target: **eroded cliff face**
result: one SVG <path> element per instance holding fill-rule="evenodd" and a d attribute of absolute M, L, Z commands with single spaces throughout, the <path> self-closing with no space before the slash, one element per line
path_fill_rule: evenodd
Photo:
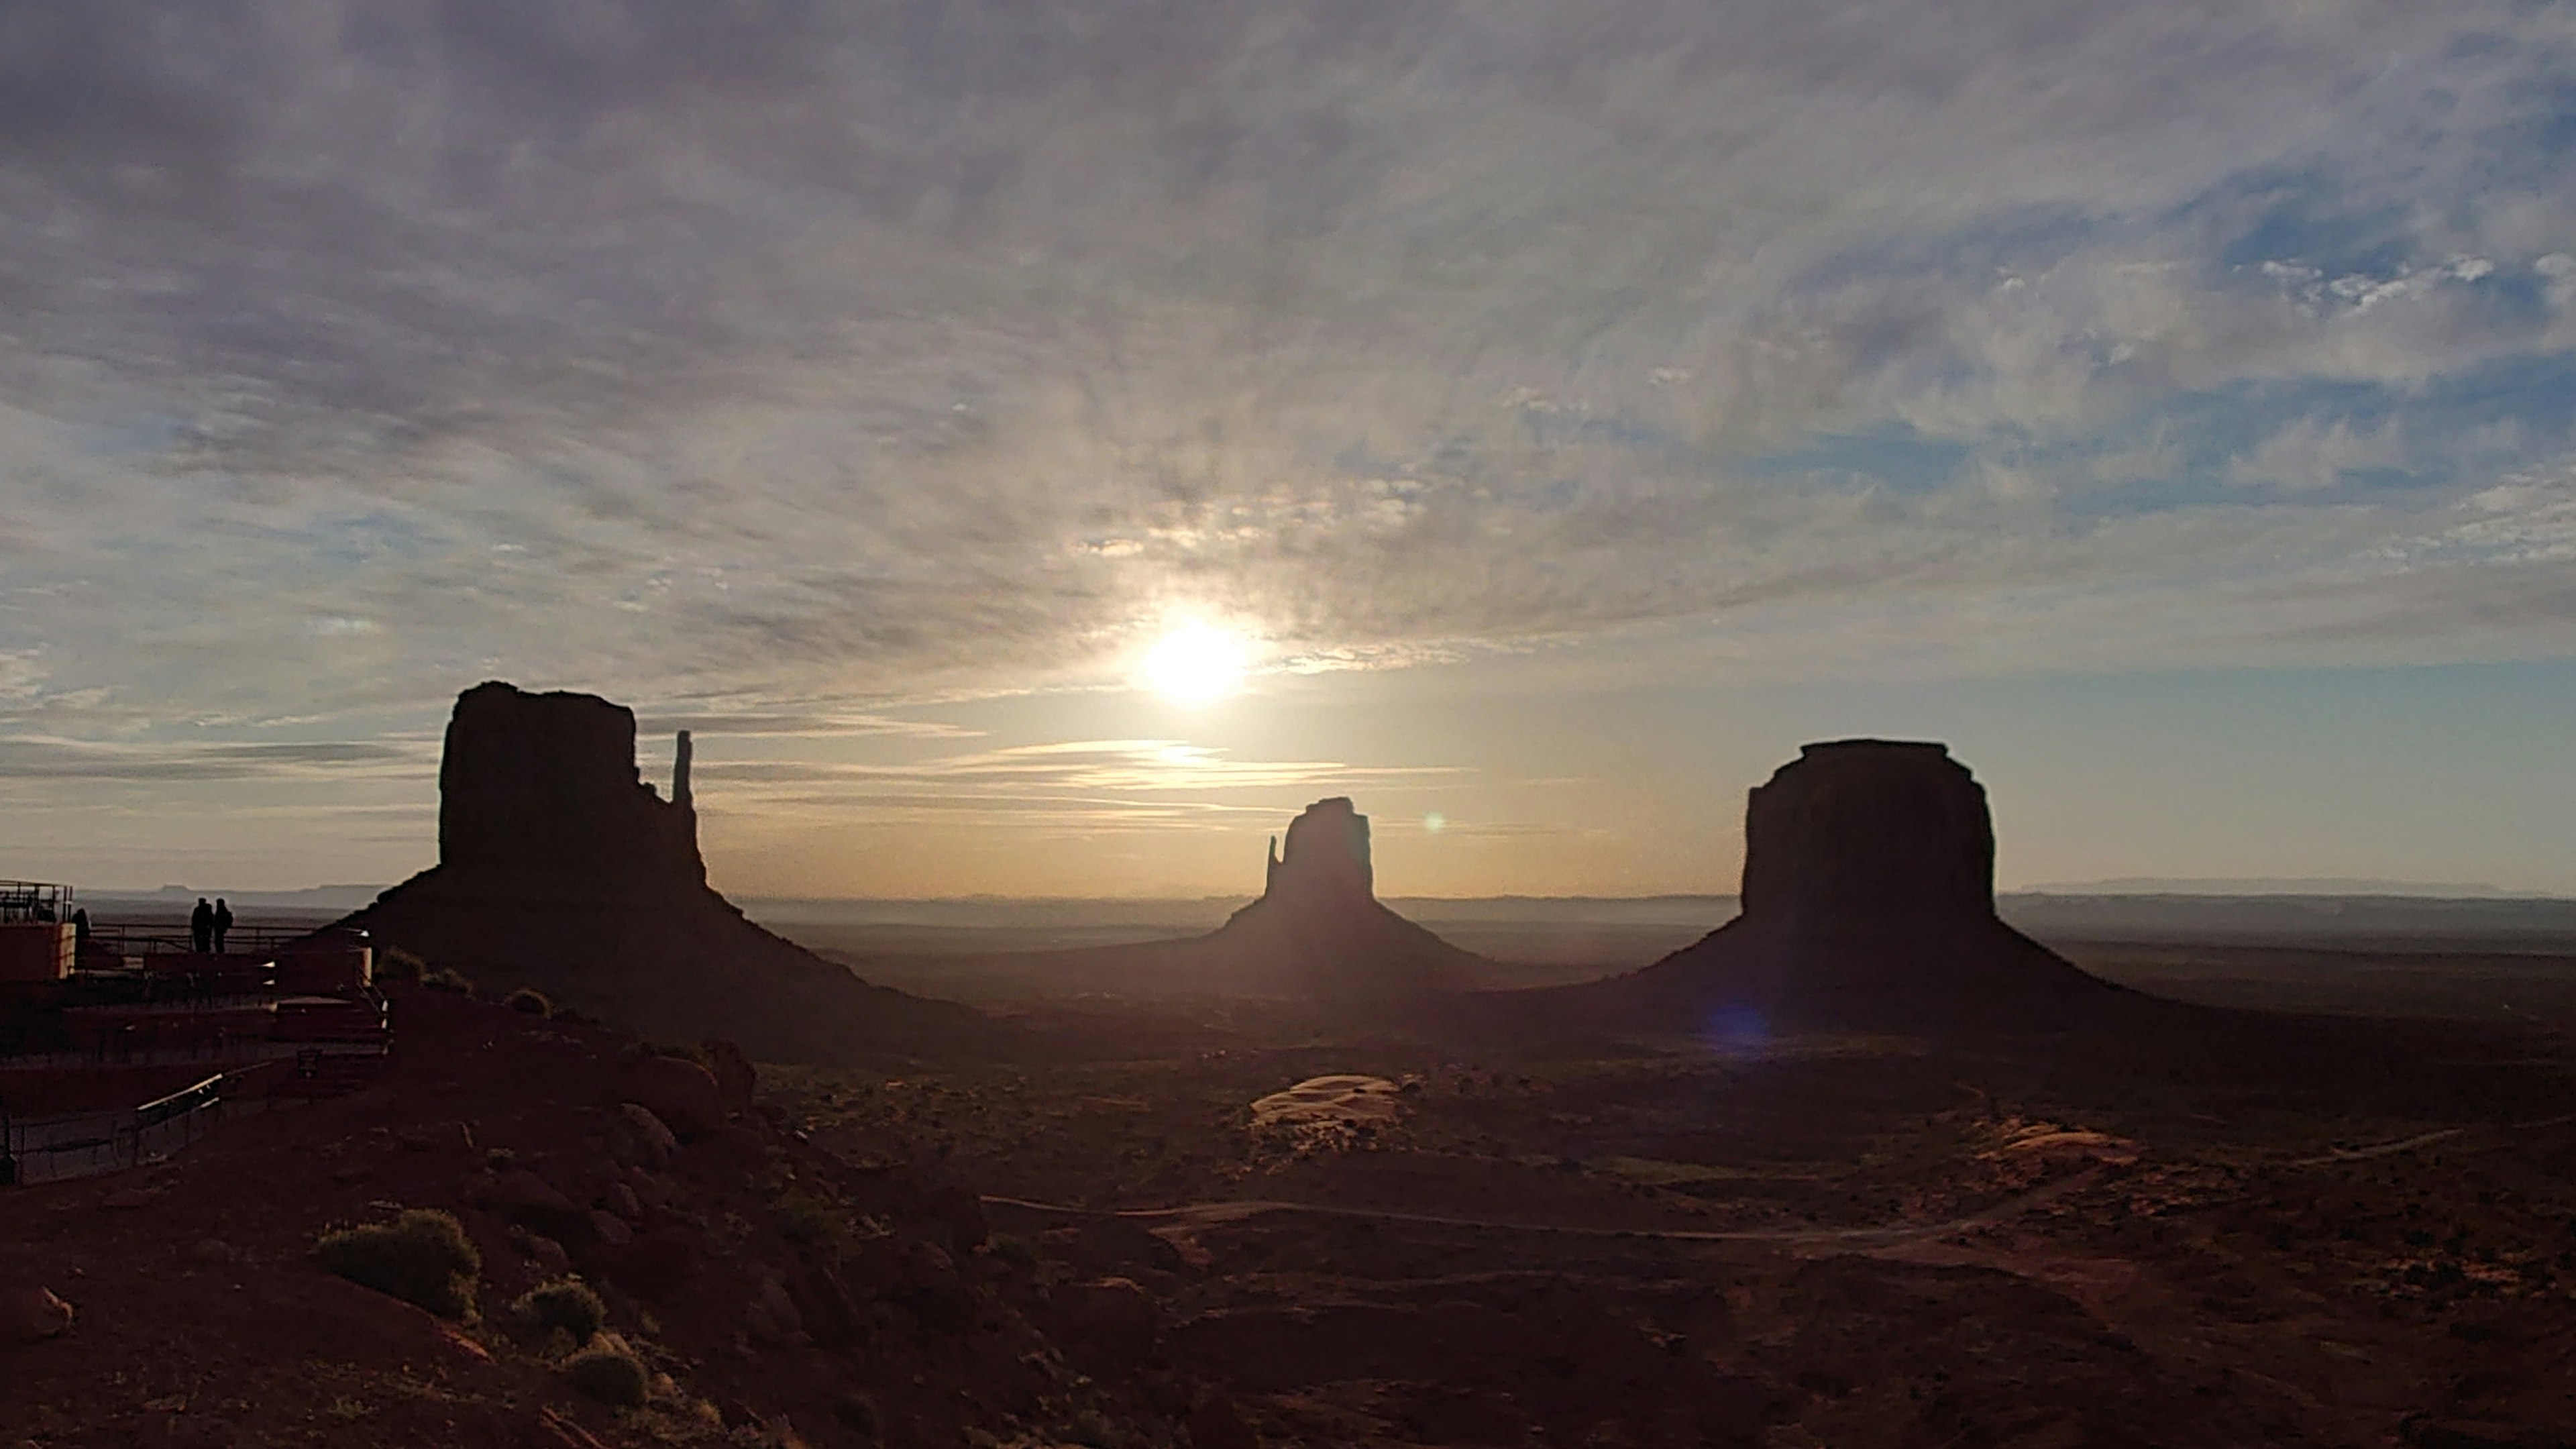
<path fill-rule="evenodd" d="M 1805 745 L 1799 757 L 1749 793 L 1741 910 L 1748 925 L 1770 934 L 1817 939 L 1933 936 L 1993 922 L 1994 834 L 1983 788 L 1939 743 L 1859 739 Z"/>
<path fill-rule="evenodd" d="M 535 892 L 574 890 L 586 894 L 649 893 L 705 883 L 693 808 L 686 800 L 664 801 L 640 776 L 636 761 L 636 726 L 633 711 L 595 696 L 568 692 L 531 693 L 490 681 L 460 695 L 447 728 L 440 777 L 439 851 L 442 868 L 499 890 L 514 882 Z"/>

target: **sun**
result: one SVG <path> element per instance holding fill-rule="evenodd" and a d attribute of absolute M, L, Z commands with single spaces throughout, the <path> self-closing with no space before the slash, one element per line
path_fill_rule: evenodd
<path fill-rule="evenodd" d="M 1191 707 L 1204 706 L 1237 692 L 1248 669 L 1248 652 L 1243 641 L 1232 633 L 1203 623 L 1189 622 L 1172 628 L 1146 653 L 1142 670 L 1144 682 L 1156 694 L 1173 703 Z"/>

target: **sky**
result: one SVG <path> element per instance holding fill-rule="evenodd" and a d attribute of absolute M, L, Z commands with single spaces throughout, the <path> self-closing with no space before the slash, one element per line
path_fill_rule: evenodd
<path fill-rule="evenodd" d="M 2576 894 L 2576 9 L 2556 4 L 2250 0 L 2157 4 L 1452 0 L 957 0 L 94 0 L 0 13 L 0 873 L 103 887 L 392 881 L 433 859 L 437 737 L 455 693 L 485 678 L 603 693 L 638 710 L 651 774 L 691 727 L 711 875 L 742 895 L 1195 894 L 1254 890 L 1263 840 L 1309 799 L 1347 792 L 1377 820 L 1380 886 L 1401 894 L 1636 894 L 1732 887 L 1744 792 L 1811 738 L 1944 738 L 1990 789 L 2005 884 L 2139 876 L 2399 879 Z M 1238 641 L 1241 688 L 1191 705 L 1139 685 L 1154 642 L 1192 624 Z"/>

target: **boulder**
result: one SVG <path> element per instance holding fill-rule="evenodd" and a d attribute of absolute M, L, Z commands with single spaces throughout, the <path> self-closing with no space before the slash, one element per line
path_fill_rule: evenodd
<path fill-rule="evenodd" d="M 666 1170 L 678 1143 L 669 1126 L 649 1108 L 633 1102 L 620 1104 L 618 1117 L 611 1125 L 605 1142 L 611 1158 L 622 1167 L 657 1172 Z"/>
<path fill-rule="evenodd" d="M 561 1190 L 529 1168 L 514 1167 L 500 1174 L 490 1194 L 489 1209 L 507 1222 L 558 1240 L 580 1240 L 591 1233 L 590 1215 Z"/>
<path fill-rule="evenodd" d="M 0 1286 L 0 1344 L 19 1345 L 31 1344 L 63 1336 L 71 1330 L 76 1316 L 73 1306 L 38 1284 Z"/>
<path fill-rule="evenodd" d="M 841 1278 L 827 1266 L 807 1263 L 788 1279 L 786 1288 L 802 1322 L 815 1341 L 828 1348 L 845 1345 L 859 1336 L 862 1324 L 859 1308 Z"/>
<path fill-rule="evenodd" d="M 646 1109 L 682 1141 L 714 1134 L 724 1126 L 728 1117 L 723 1092 L 715 1076 L 704 1066 L 680 1057 L 653 1055 L 641 1059 L 628 1071 L 623 1088 L 626 1101 Z"/>

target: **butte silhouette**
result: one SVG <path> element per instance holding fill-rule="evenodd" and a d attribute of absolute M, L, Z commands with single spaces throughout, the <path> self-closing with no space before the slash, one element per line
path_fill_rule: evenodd
<path fill-rule="evenodd" d="M 859 1055 L 938 1055 L 976 1048 L 991 1034 L 991 1023 L 968 1008 L 871 985 L 754 924 L 706 882 L 689 782 L 691 740 L 681 732 L 670 801 L 639 778 L 632 711 L 591 694 L 529 692 L 489 681 L 460 694 L 448 726 L 440 775 L 439 864 L 384 893 L 341 924 L 369 929 L 379 946 L 407 948 L 433 965 L 459 969 L 488 992 L 533 986 L 564 1006 L 653 1035 L 689 1040 L 725 1036 L 764 1059 L 834 1060 Z"/>
<path fill-rule="evenodd" d="M 1273 849 L 1262 896 L 1235 913 L 1221 929 L 1188 945 L 1215 971 L 1259 994 L 1339 999 L 1410 995 L 1462 987 L 1484 961 L 1398 914 L 1376 899 L 1368 822 L 1348 797 L 1333 797 L 1312 804 L 1288 826 L 1284 850 Z"/>
<path fill-rule="evenodd" d="M 1517 994 L 1515 1017 L 1735 1037 L 1786 1029 L 2026 1029 L 2075 1024 L 2101 1003 L 2131 994 L 2088 974 L 1999 920 L 1993 900 L 1994 833 L 1983 789 L 1940 743 L 1859 739 L 1811 744 L 1748 797 L 1740 915 L 1698 942 L 1630 975 L 1580 986 Z"/>
<path fill-rule="evenodd" d="M 1287 828 L 1284 851 L 1274 836 L 1263 894 L 1209 934 L 1176 940 L 1031 954 L 1026 961 L 1141 994 L 1247 996 L 1321 1004 L 1370 1006 L 1461 989 L 1492 964 L 1397 914 L 1375 898 L 1368 819 L 1344 796 L 1309 805 Z"/>

